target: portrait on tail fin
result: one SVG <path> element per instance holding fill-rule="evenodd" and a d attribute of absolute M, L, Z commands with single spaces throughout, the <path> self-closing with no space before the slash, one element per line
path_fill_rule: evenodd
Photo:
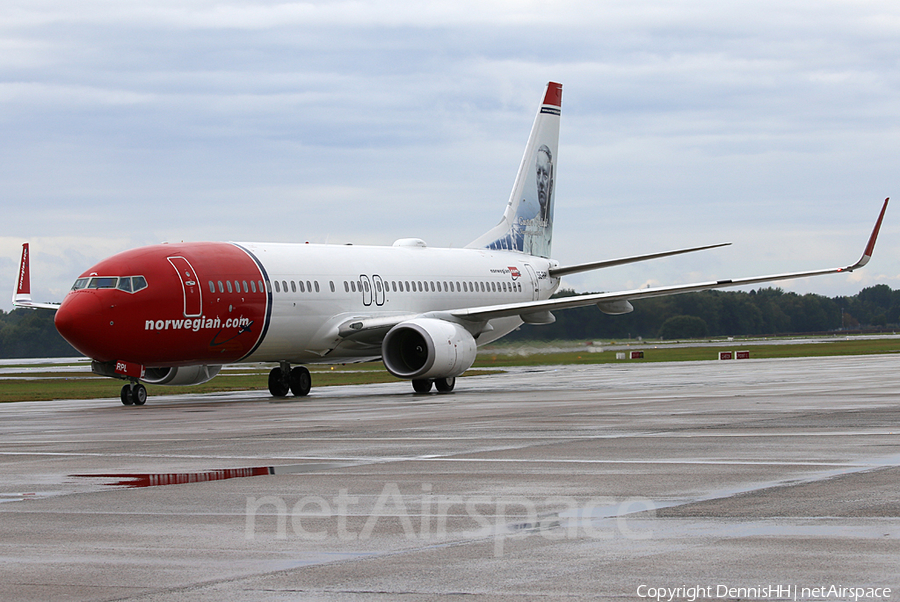
<path fill-rule="evenodd" d="M 499 224 L 470 244 L 468 248 L 484 247 L 497 250 L 511 250 L 545 258 L 549 257 L 551 248 L 555 182 L 561 103 L 561 84 L 550 82 L 546 89 L 543 102 L 536 116 L 506 210 Z"/>
<path fill-rule="evenodd" d="M 553 151 L 544 143 L 537 151 L 534 163 L 534 178 L 535 182 L 534 195 L 527 194 L 519 200 L 512 224 L 507 235 L 489 244 L 488 248 L 494 249 L 517 250 L 534 256 L 549 257 L 552 232 L 553 166 Z"/>

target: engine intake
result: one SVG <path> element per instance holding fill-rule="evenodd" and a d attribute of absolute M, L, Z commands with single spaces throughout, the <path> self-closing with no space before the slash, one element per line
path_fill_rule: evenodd
<path fill-rule="evenodd" d="M 476 344 L 472 335 L 464 328 L 458 324 L 434 318 L 418 318 L 395 325 L 385 336 L 382 343 L 382 358 L 386 369 L 395 376 L 406 379 L 439 378 L 448 378 L 460 375 L 473 364 L 476 356 Z"/>
<path fill-rule="evenodd" d="M 221 371 L 222 365 L 195 365 L 197 366 L 173 367 L 146 368 L 144 377 L 141 379 L 148 384 L 178 386 L 201 384 L 207 382 L 216 376 Z"/>

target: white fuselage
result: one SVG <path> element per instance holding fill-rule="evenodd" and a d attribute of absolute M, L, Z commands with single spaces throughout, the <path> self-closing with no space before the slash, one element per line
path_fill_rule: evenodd
<path fill-rule="evenodd" d="M 429 248 L 407 241 L 391 247 L 343 245 L 239 243 L 259 259 L 271 284 L 272 308 L 268 333 L 260 346 L 246 361 L 334 362 L 338 358 L 354 361 L 377 358 L 381 351 L 374 347 L 365 354 L 365 346 L 340 341 L 337 336 L 339 325 L 356 318 L 373 318 L 504 304 L 550 298 L 560 281 L 547 275 L 553 261 L 516 252 L 481 249 L 451 249 Z M 518 327 L 523 321 L 517 316 L 491 320 L 489 329 L 476 339 L 480 345 L 495 340 Z"/>

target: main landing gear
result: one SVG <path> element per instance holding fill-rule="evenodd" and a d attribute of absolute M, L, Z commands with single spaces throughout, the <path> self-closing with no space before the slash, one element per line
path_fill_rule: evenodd
<path fill-rule="evenodd" d="M 412 380 L 413 389 L 417 393 L 430 393 L 433 384 L 439 393 L 447 393 L 452 391 L 455 386 L 455 377 L 447 377 L 449 378 L 427 379 L 416 379 Z"/>
<path fill-rule="evenodd" d="M 133 405 L 142 406 L 146 403 L 147 397 L 147 391 L 145 386 L 139 382 L 133 381 L 128 384 L 124 385 L 120 393 L 122 404 L 128 406 Z"/>
<path fill-rule="evenodd" d="M 311 387 L 311 378 L 309 370 L 303 366 L 291 368 L 289 362 L 281 362 L 280 367 L 272 369 L 268 378 L 268 387 L 271 394 L 275 397 L 286 397 L 290 391 L 295 396 L 302 397 L 309 394 Z"/>

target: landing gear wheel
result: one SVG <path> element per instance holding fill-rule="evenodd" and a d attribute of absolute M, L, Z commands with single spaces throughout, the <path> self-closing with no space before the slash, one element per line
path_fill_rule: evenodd
<path fill-rule="evenodd" d="M 290 373 L 290 380 L 289 384 L 291 392 L 296 396 L 306 396 L 310 392 L 311 386 L 311 376 L 309 370 L 301 366 L 292 369 Z"/>
<path fill-rule="evenodd" d="M 412 379 L 412 385 L 415 392 L 420 393 L 429 393 L 431 390 L 434 381 L 431 379 Z"/>
<path fill-rule="evenodd" d="M 133 405 L 134 401 L 132 389 L 131 384 L 123 385 L 120 395 L 122 403 L 127 406 Z"/>
<path fill-rule="evenodd" d="M 147 399 L 147 391 L 144 385 L 139 383 L 134 385 L 132 392 L 132 398 L 134 405 L 142 406 L 146 403 Z"/>
<path fill-rule="evenodd" d="M 270 371 L 268 378 L 268 388 L 273 397 L 286 397 L 290 388 L 286 376 L 280 368 L 275 368 Z"/>
<path fill-rule="evenodd" d="M 443 393 L 447 393 L 453 391 L 455 384 L 455 377 L 450 377 L 446 378 L 441 378 L 435 379 L 434 384 L 438 392 Z"/>

